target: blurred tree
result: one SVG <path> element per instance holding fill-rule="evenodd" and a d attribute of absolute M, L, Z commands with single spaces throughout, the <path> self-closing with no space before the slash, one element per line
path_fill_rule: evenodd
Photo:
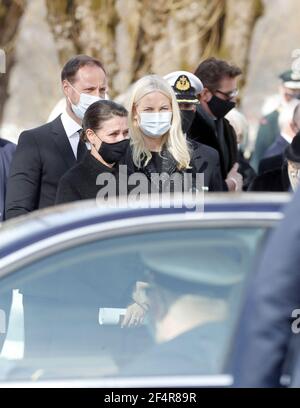
<path fill-rule="evenodd" d="M 111 95 L 123 93 L 132 82 L 147 73 L 152 72 L 163 75 L 173 70 L 184 69 L 193 71 L 202 59 L 212 55 L 228 59 L 236 63 L 246 72 L 248 55 L 251 37 L 256 20 L 261 14 L 263 9 L 261 0 L 99 0 L 47 0 L 49 22 L 56 40 L 61 62 L 64 63 L 73 53 L 86 53 L 100 58 L 106 66 L 111 78 Z"/>
<path fill-rule="evenodd" d="M 2 117 L 4 102 L 7 97 L 8 81 L 10 72 L 14 62 L 14 53 L 16 36 L 20 21 L 21 17 L 23 14 L 25 7 L 26 0 L 0 0 L 0 48 L 5 52 L 6 58 L 6 74 L 0 74 L 0 123 Z"/>

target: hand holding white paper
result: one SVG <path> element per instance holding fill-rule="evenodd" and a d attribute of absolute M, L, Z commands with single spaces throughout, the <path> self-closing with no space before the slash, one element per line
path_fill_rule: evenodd
<path fill-rule="evenodd" d="M 119 325 L 121 322 L 126 313 L 126 308 L 99 308 L 99 324 L 102 325 Z"/>

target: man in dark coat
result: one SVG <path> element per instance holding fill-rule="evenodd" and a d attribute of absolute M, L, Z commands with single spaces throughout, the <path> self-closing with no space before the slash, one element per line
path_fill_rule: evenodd
<path fill-rule="evenodd" d="M 83 116 L 89 105 L 98 100 L 105 97 L 107 86 L 106 74 L 101 62 L 89 56 L 80 55 L 74 57 L 67 62 L 62 71 L 61 77 L 63 90 L 66 98 L 67 107 L 65 112 L 53 121 L 37 128 L 23 132 L 20 136 L 18 146 L 12 162 L 7 189 L 5 216 L 6 219 L 29 213 L 34 210 L 54 205 L 58 183 L 63 174 L 76 163 L 76 159 L 80 160 L 87 150 L 84 143 L 79 141 L 79 133 Z"/>
<path fill-rule="evenodd" d="M 229 65 L 226 61 L 218 60 L 214 58 L 209 58 L 201 63 L 195 71 L 195 75 L 202 81 L 204 88 L 199 97 L 200 103 L 197 107 L 195 118 L 188 133 L 189 138 L 214 148 L 219 152 L 222 177 L 226 183 L 229 191 L 242 190 L 241 176 L 237 170 L 237 163 L 238 159 L 236 135 L 234 129 L 224 117 L 229 111 L 235 107 L 237 94 L 237 84 L 238 78 L 241 74 L 241 70 L 237 67 Z"/>
<path fill-rule="evenodd" d="M 8 176 L 11 161 L 16 148 L 15 144 L 8 141 L 0 138 L 0 221 L 3 220 L 6 191 L 6 187 Z"/>
<path fill-rule="evenodd" d="M 298 175 L 298 169 L 300 169 L 300 132 L 293 138 L 292 143 L 286 149 L 283 156 L 283 163 L 280 167 L 264 173 L 256 177 L 250 186 L 248 191 L 256 191 L 283 192 L 294 191 L 297 187 L 300 176 L 300 170 Z"/>

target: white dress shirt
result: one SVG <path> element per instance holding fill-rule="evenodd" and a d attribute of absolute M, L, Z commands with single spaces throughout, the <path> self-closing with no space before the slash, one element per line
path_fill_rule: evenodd
<path fill-rule="evenodd" d="M 282 136 L 289 144 L 291 144 L 293 138 L 288 134 L 284 132 L 280 133 L 281 137 Z"/>
<path fill-rule="evenodd" d="M 80 136 L 79 135 L 79 131 L 83 128 L 73 119 L 72 119 L 66 111 L 64 111 L 61 116 L 61 120 L 67 136 L 72 148 L 75 157 L 77 160 L 77 150 Z"/>

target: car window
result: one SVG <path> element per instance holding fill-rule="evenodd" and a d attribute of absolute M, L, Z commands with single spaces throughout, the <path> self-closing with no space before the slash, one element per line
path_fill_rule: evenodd
<path fill-rule="evenodd" d="M 1 279 L 0 299 L 8 299 L 13 292 L 13 302 L 8 329 L 0 360 L 0 380 L 28 379 L 32 380 L 58 378 L 86 378 L 119 375 L 149 375 L 212 374 L 222 373 L 246 275 L 251 266 L 256 252 L 266 232 L 265 228 L 204 228 L 131 235 L 85 243 L 42 258 L 20 269 Z M 121 327 L 125 316 L 138 317 L 139 321 L 132 326 Z M 166 258 L 171 268 L 165 270 Z M 153 285 L 153 274 L 158 278 Z"/>

